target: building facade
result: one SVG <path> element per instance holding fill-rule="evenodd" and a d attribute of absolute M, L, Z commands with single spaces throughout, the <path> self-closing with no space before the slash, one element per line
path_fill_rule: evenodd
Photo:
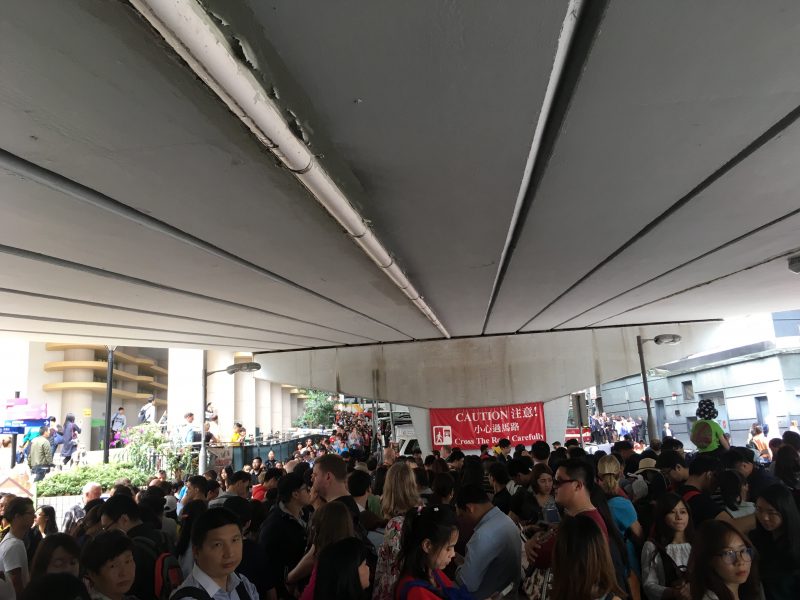
<path fill-rule="evenodd" d="M 768 438 L 777 437 L 789 427 L 791 420 L 800 418 L 800 310 L 772 314 L 773 334 L 770 338 L 740 346 L 721 349 L 651 369 L 647 374 L 652 406 L 660 438 L 665 422 L 669 424 L 674 435 L 688 444 L 690 428 L 696 419 L 695 412 L 700 400 L 708 398 L 714 401 L 719 413 L 718 419 L 724 430 L 730 433 L 734 445 L 744 445 L 751 425 L 755 422 L 769 426 Z M 641 375 L 637 374 L 603 384 L 601 388 L 602 408 L 606 413 L 646 417 Z"/>

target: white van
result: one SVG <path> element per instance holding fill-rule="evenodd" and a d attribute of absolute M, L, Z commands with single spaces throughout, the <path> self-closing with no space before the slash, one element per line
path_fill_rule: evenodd
<path fill-rule="evenodd" d="M 400 455 L 405 455 L 409 456 L 413 453 L 414 449 L 420 447 L 414 428 L 413 424 L 395 425 L 394 438 L 398 445 Z"/>

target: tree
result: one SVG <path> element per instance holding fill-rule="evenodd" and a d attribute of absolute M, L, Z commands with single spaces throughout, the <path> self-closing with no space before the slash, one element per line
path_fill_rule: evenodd
<path fill-rule="evenodd" d="M 326 392 L 310 389 L 306 391 L 308 398 L 305 403 L 305 409 L 303 415 L 297 420 L 297 424 L 312 428 L 323 427 L 328 428 L 334 423 L 335 417 L 334 399 Z"/>

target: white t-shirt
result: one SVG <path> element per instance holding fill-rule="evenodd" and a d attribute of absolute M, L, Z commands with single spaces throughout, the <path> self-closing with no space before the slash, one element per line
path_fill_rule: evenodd
<path fill-rule="evenodd" d="M 6 581 L 10 581 L 9 572 L 17 568 L 21 568 L 22 582 L 25 587 L 29 582 L 29 573 L 27 555 L 23 541 L 15 536 L 9 531 L 0 544 L 0 566 L 5 574 Z"/>

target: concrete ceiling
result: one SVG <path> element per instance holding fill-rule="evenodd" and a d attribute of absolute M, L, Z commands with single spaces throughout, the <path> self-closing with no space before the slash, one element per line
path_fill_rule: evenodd
<path fill-rule="evenodd" d="M 579 21 L 528 186 L 524 175 L 568 7 L 567 1 L 491 3 L 419 0 L 404 2 L 207 0 L 202 4 L 255 61 L 259 79 L 354 206 L 358 209 L 452 335 L 465 336 L 703 320 L 798 307 L 800 280 L 786 270 L 786 257 L 800 251 L 800 70 L 800 6 L 795 2 L 592 2 Z M 11 0 L 0 26 L 0 330 L 40 339 L 89 339 L 133 345 L 285 350 L 429 339 L 442 336 L 298 182 L 129 4 L 97 0 Z"/>

